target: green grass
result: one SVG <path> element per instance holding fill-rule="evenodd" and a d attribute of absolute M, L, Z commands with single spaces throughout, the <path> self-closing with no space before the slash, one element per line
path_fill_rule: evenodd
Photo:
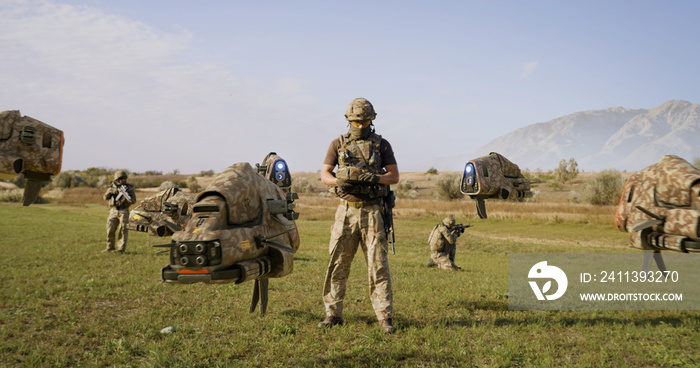
<path fill-rule="evenodd" d="M 328 260 L 328 240 L 331 220 L 298 220 L 301 242 L 292 275 L 270 281 L 270 302 L 267 316 L 247 313 L 253 285 L 165 285 L 160 282 L 160 268 L 167 264 L 167 256 L 157 255 L 151 245 L 169 241 L 131 231 L 127 254 L 103 254 L 107 208 L 90 204 L 84 207 L 0 204 L 0 248 L 4 281 L 0 293 L 0 366 L 92 367 L 109 366 L 163 367 L 272 366 L 625 366 L 697 366 L 700 362 L 700 313 L 693 311 L 509 311 L 507 307 L 507 254 L 514 252 L 605 252 L 633 251 L 625 248 L 627 236 L 610 225 L 560 221 L 474 220 L 459 241 L 456 263 L 464 269 L 458 273 L 443 272 L 425 267 L 429 252 L 425 243 L 429 231 L 443 217 L 396 220 L 397 254 L 390 257 L 397 333 L 388 337 L 380 333 L 369 301 L 366 268 L 361 253 L 357 256 L 351 272 L 345 306 L 345 326 L 323 331 L 315 327 L 325 314 L 320 296 Z M 161 334 L 161 328 L 175 326 L 175 333 Z"/>

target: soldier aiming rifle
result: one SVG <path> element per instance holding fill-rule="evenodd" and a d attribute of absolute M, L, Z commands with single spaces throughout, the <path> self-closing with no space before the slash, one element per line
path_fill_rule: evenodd
<path fill-rule="evenodd" d="M 104 200 L 109 200 L 110 212 L 108 218 L 106 227 L 107 233 L 107 246 L 102 252 L 109 252 L 115 250 L 115 239 L 117 236 L 117 229 L 119 229 L 118 238 L 118 244 L 116 244 L 116 250 L 120 253 L 124 253 L 128 237 L 128 231 L 127 226 L 129 219 L 129 207 L 136 202 L 134 187 L 126 182 L 127 178 L 126 172 L 121 170 L 114 173 L 114 180 L 104 195 Z"/>
<path fill-rule="evenodd" d="M 129 195 L 127 188 L 127 184 L 118 185 L 114 182 L 112 182 L 111 185 L 112 188 L 116 189 L 118 193 L 116 197 L 113 197 L 113 203 L 117 203 L 118 202 L 123 198 L 130 203 L 134 203 L 135 201 L 133 200 L 131 195 Z"/>
<path fill-rule="evenodd" d="M 456 250 L 456 239 L 471 225 L 455 224 L 454 216 L 447 216 L 442 222 L 434 227 L 429 237 L 428 241 L 431 251 L 431 256 L 427 267 L 432 267 L 436 266 L 440 269 L 455 270 L 461 270 L 454 262 Z"/>

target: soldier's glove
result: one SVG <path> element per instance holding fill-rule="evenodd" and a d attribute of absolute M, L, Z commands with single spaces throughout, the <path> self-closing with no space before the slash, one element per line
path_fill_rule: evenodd
<path fill-rule="evenodd" d="M 352 185 L 358 183 L 354 180 L 339 178 L 335 179 L 338 183 L 338 187 L 339 189 L 344 191 L 348 190 L 348 188 L 352 187 Z"/>
<path fill-rule="evenodd" d="M 377 184 L 380 180 L 380 176 L 370 173 L 364 173 L 360 175 L 359 174 L 358 181 L 359 182 L 363 184 L 368 184 L 372 185 Z"/>
<path fill-rule="evenodd" d="M 116 196 L 119 192 L 116 188 L 112 187 L 110 187 L 107 192 L 109 192 L 107 193 L 113 196 Z"/>

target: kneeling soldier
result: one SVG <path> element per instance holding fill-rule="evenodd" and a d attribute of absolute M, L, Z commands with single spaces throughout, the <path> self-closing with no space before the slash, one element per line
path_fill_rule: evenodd
<path fill-rule="evenodd" d="M 461 269 L 454 262 L 456 250 L 456 240 L 463 231 L 464 226 L 455 226 L 455 220 L 453 216 L 448 216 L 439 224 L 435 226 L 429 237 L 428 242 L 431 249 L 431 258 L 427 265 L 430 267 L 436 266 L 440 269 L 455 270 Z"/>

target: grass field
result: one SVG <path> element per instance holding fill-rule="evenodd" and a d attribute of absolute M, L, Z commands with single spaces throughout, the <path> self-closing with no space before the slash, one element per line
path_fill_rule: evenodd
<path fill-rule="evenodd" d="M 248 313 L 253 284 L 231 285 L 166 285 L 160 282 L 160 268 L 168 264 L 167 256 L 157 255 L 151 245 L 170 241 L 131 231 L 127 254 L 103 254 L 107 208 L 94 204 L 48 204 L 23 207 L 17 204 L 0 203 L 0 255 L 3 259 L 3 287 L 0 292 L 0 367 L 134 366 L 138 367 L 317 366 L 630 366 L 642 367 L 700 365 L 700 313 L 693 311 L 509 311 L 507 305 L 507 254 L 534 252 L 635 252 L 627 247 L 627 236 L 612 226 L 613 209 L 545 203 L 535 206 L 525 203 L 488 203 L 491 219 L 477 220 L 472 202 L 400 201 L 396 208 L 397 255 L 390 255 L 397 334 L 387 336 L 380 333 L 369 300 L 364 257 L 356 256 L 348 286 L 344 326 L 323 331 L 315 326 L 325 316 L 320 294 L 328 260 L 328 240 L 335 200 L 305 195 L 297 203 L 302 216 L 298 223 L 302 243 L 291 275 L 270 281 L 270 302 L 266 316 Z M 459 240 L 456 262 L 464 270 L 454 273 L 424 267 L 430 254 L 425 243 L 429 231 L 447 213 L 454 213 L 459 221 L 473 224 Z M 175 327 L 175 333 L 161 334 L 164 327 Z"/>

